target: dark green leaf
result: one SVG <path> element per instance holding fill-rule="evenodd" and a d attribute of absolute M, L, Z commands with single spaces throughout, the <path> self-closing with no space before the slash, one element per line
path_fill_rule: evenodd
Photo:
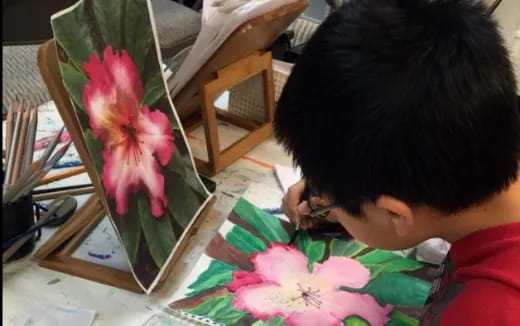
<path fill-rule="evenodd" d="M 91 33 L 85 19 L 84 3 L 82 1 L 75 9 L 56 18 L 51 21 L 54 37 L 54 38 L 63 49 L 73 63 L 77 70 L 82 70 L 82 66 L 84 62 L 88 62 L 91 54 L 97 54 L 91 37 Z"/>
<path fill-rule="evenodd" d="M 83 72 L 84 71 L 79 71 L 73 66 L 71 64 L 60 62 L 59 66 L 60 66 L 61 73 L 64 81 L 64 85 L 73 101 L 76 107 L 84 111 L 85 111 L 83 104 L 83 89 L 88 81 L 88 79 Z"/>
<path fill-rule="evenodd" d="M 195 295 L 204 290 L 217 286 L 229 283 L 232 281 L 232 272 L 240 268 L 223 262 L 222 262 L 218 260 L 212 260 L 208 268 L 204 272 L 200 274 L 195 282 L 187 287 L 194 290 L 186 295 L 191 296 Z"/>
<path fill-rule="evenodd" d="M 234 208 L 234 210 L 240 218 L 244 220 L 269 241 L 285 243 L 289 243 L 290 238 L 278 219 L 274 216 L 267 213 L 253 205 L 241 197 L 238 201 Z"/>
<path fill-rule="evenodd" d="M 344 326 L 370 326 L 370 324 L 368 323 L 363 319 L 357 316 L 351 316 L 344 320 Z"/>
<path fill-rule="evenodd" d="M 382 305 L 390 304 L 395 306 L 410 307 L 422 307 L 427 299 L 431 285 L 430 283 L 401 273 L 383 272 L 377 277 L 373 279 L 362 289 L 354 289 L 343 287 L 341 288 L 350 292 L 363 293 L 368 293 L 375 297 L 378 302 Z"/>
<path fill-rule="evenodd" d="M 397 311 L 394 311 L 388 316 L 392 319 L 384 326 L 418 326 L 419 324 L 418 320 L 415 319 L 406 315 L 401 312 Z"/>
<path fill-rule="evenodd" d="M 164 175 L 166 179 L 166 192 L 168 199 L 168 207 L 171 214 L 178 224 L 184 228 L 188 226 L 203 202 L 203 201 L 193 189 L 188 185 L 183 177 L 174 172 L 164 171 Z M 176 153 L 172 154 L 175 156 Z"/>
<path fill-rule="evenodd" d="M 134 201 L 130 201 L 128 209 L 128 214 L 123 216 L 117 215 L 118 227 L 121 236 L 122 242 L 130 261 L 132 266 L 134 266 L 136 262 L 141 236 L 141 225 L 136 202 Z"/>
<path fill-rule="evenodd" d="M 118 51 L 122 49 L 122 40 L 123 8 L 126 1 L 93 0 L 93 8 L 95 17 L 105 43 L 112 46 L 114 50 Z"/>
<path fill-rule="evenodd" d="M 218 323 L 226 325 L 230 325 L 234 324 L 240 320 L 245 314 L 244 312 L 238 311 L 235 309 L 232 303 L 233 295 L 229 295 L 227 296 L 219 296 L 211 299 L 194 308 L 185 309 L 186 312 L 204 317 L 209 318 Z"/>
<path fill-rule="evenodd" d="M 365 244 L 352 240 L 347 241 L 334 238 L 330 244 L 330 256 L 337 256 L 352 257 L 358 254 L 367 247 Z"/>
<path fill-rule="evenodd" d="M 308 258 L 308 267 L 310 271 L 312 271 L 313 263 L 316 262 L 320 262 L 323 258 L 325 251 L 326 245 L 324 241 L 313 241 L 310 237 L 306 231 L 301 230 L 298 235 L 296 243 L 298 247 Z"/>
<path fill-rule="evenodd" d="M 275 318 L 271 318 L 265 322 L 260 320 L 252 324 L 252 326 L 285 326 L 285 324 L 283 318 L 279 317 L 273 317 Z"/>
<path fill-rule="evenodd" d="M 144 90 L 144 95 L 142 101 L 142 105 L 147 105 L 151 107 L 153 105 L 159 100 L 165 96 L 165 88 L 163 78 L 161 72 L 157 72 L 146 84 Z M 174 125 L 172 123 L 172 128 Z"/>
<path fill-rule="evenodd" d="M 260 239 L 255 236 L 251 233 L 241 227 L 235 225 L 225 236 L 226 240 L 232 245 L 243 252 L 250 254 L 257 252 L 263 252 L 266 250 L 266 246 L 264 242 Z"/>
<path fill-rule="evenodd" d="M 158 218 L 153 217 L 151 213 L 151 209 L 148 202 L 148 198 L 143 197 L 138 198 L 138 210 L 143 232 L 148 246 L 148 249 L 158 267 L 161 268 L 166 261 L 173 249 L 177 240 L 176 239 L 170 219 L 168 217 L 168 211 L 165 211 L 164 215 Z"/>
<path fill-rule="evenodd" d="M 95 168 L 98 173 L 102 174 L 103 162 L 103 157 L 102 153 L 103 149 L 103 143 L 99 140 L 95 138 L 93 134 L 91 129 L 86 129 L 84 132 L 85 142 L 89 152 L 91 160 L 92 160 Z"/>
<path fill-rule="evenodd" d="M 146 0 L 126 0 L 125 2 L 123 28 L 124 29 L 123 48 L 127 49 L 130 56 L 142 74 L 146 57 L 149 51 L 155 51 L 151 26 Z"/>
<path fill-rule="evenodd" d="M 371 278 L 377 277 L 378 274 L 384 272 L 394 272 L 415 270 L 421 268 L 423 265 L 417 261 L 406 258 L 395 254 L 389 251 L 376 249 L 362 256 L 355 258 L 360 262 L 371 270 Z"/>

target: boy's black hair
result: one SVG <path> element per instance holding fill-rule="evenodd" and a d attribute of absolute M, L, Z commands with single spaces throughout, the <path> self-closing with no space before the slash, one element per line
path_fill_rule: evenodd
<path fill-rule="evenodd" d="M 280 98 L 275 118 L 275 130 L 277 138 L 293 156 L 295 164 L 300 165 L 304 175 L 314 189 L 328 195 L 351 214 L 360 215 L 362 202 L 373 201 L 381 194 L 391 195 L 412 204 L 427 205 L 447 213 L 453 213 L 479 203 L 504 190 L 517 178 L 520 156 L 520 115 L 516 94 L 516 85 L 511 63 L 496 24 L 482 4 L 467 0 L 352 0 L 325 20 L 309 42 L 293 70 Z"/>

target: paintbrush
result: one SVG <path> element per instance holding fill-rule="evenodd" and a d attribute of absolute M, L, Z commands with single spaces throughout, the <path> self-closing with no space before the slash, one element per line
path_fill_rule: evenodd
<path fill-rule="evenodd" d="M 29 122 L 27 138 L 25 149 L 24 158 L 22 169 L 22 172 L 25 172 L 29 167 L 33 161 L 34 150 L 34 146 L 37 129 L 38 117 L 38 112 L 37 108 L 33 108 L 30 118 Z"/>
<path fill-rule="evenodd" d="M 17 146 L 16 153 L 12 175 L 12 179 L 11 184 L 16 182 L 20 175 L 22 167 L 23 161 L 23 157 L 25 150 L 25 146 L 30 115 L 31 115 L 31 110 L 29 107 L 25 107 L 23 112 L 20 132 Z"/>
<path fill-rule="evenodd" d="M 66 152 L 70 146 L 72 142 L 70 141 L 57 151 L 49 160 L 44 166 L 44 167 L 35 173 L 30 177 L 28 182 L 23 186 L 21 190 L 14 195 L 12 200 L 15 201 L 21 197 L 25 196 L 34 189 L 34 188 L 40 181 L 53 167 L 63 156 Z"/>
<path fill-rule="evenodd" d="M 44 153 L 40 159 L 32 164 L 22 175 L 18 180 L 16 184 L 12 185 L 8 191 L 4 191 L 3 198 L 4 203 L 10 202 L 14 197 L 27 183 L 30 178 L 39 170 L 45 167 L 48 159 L 50 155 L 53 151 L 57 144 L 62 133 L 64 128 L 62 128 L 56 135 L 54 139 Z"/>
<path fill-rule="evenodd" d="M 9 159 L 7 163 L 5 177 L 4 181 L 4 185 L 10 185 L 13 173 L 13 170 L 16 150 L 18 146 L 19 135 L 21 126 L 22 118 L 22 114 L 18 113 L 16 116 L 11 145 L 9 155 L 8 153 Z"/>
<path fill-rule="evenodd" d="M 80 187 L 73 189 L 58 191 L 49 192 L 37 194 L 36 195 L 33 191 L 33 200 L 36 201 L 41 201 L 53 199 L 62 196 L 67 195 L 72 196 L 93 193 L 95 190 L 93 186 L 90 186 L 86 187 Z"/>
<path fill-rule="evenodd" d="M 70 146 L 72 142 L 70 141 L 59 149 L 40 170 L 35 173 L 30 177 L 28 182 L 24 185 L 20 191 L 16 192 L 13 196 L 12 201 L 15 201 L 20 198 L 28 194 L 53 167 L 63 156 L 66 152 Z"/>
<path fill-rule="evenodd" d="M 65 202 L 65 198 L 61 198 L 52 202 L 49 206 L 47 213 L 40 218 L 30 229 L 36 228 L 43 224 L 56 213 L 63 204 Z M 3 252 L 2 257 L 2 262 L 3 264 L 17 251 L 24 245 L 26 241 L 30 239 L 34 235 L 31 233 L 22 238 L 18 240 L 11 246 Z"/>

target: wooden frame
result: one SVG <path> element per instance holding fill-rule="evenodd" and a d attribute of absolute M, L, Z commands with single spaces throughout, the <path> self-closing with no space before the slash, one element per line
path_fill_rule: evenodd
<path fill-rule="evenodd" d="M 80 209 L 34 254 L 33 258 L 39 261 L 40 266 L 138 293 L 144 292 L 139 285 L 131 272 L 126 272 L 74 258 L 71 255 L 106 214 L 108 210 L 105 206 L 105 201 L 100 199 L 103 192 L 100 181 L 94 169 L 83 138 L 79 124 L 68 94 L 63 84 L 59 68 L 55 40 L 49 40 L 40 47 L 38 53 L 38 63 L 41 74 L 53 100 L 69 132 L 84 165 L 92 181 L 96 191 Z M 166 280 L 173 266 L 182 255 L 190 239 L 197 230 L 201 223 L 210 214 L 219 214 L 213 208 L 215 197 L 213 197 L 195 219 L 190 229 L 179 245 L 176 252 L 159 281 L 157 288 Z"/>
<path fill-rule="evenodd" d="M 195 159 L 199 171 L 212 175 L 217 173 L 231 164 L 249 151 L 255 146 L 269 137 L 273 134 L 274 106 L 274 87 L 271 52 L 257 52 L 237 62 L 217 71 L 216 78 L 203 86 L 201 90 L 202 104 L 202 120 L 205 132 L 208 155 L 209 161 L 205 162 L 199 159 Z M 214 99 L 224 91 L 261 73 L 263 80 L 265 123 L 259 124 L 215 108 Z M 217 119 L 223 120 L 250 131 L 250 133 L 238 140 L 227 148 L 221 151 L 218 133 L 218 126 Z"/>
<path fill-rule="evenodd" d="M 272 135 L 272 125 L 274 113 L 274 86 L 271 54 L 266 51 L 281 33 L 286 28 L 304 11 L 308 4 L 307 0 L 296 0 L 295 2 L 285 5 L 248 21 L 235 30 L 173 99 L 178 114 L 186 131 L 189 132 L 202 125 L 204 126 L 209 161 L 205 162 L 195 158 L 198 169 L 202 172 L 213 175 L 225 168 L 263 141 Z M 216 110 L 213 105 L 214 97 L 221 91 L 236 85 L 261 71 L 263 76 L 266 117 L 265 123 L 261 125 L 243 118 Z M 253 132 L 236 142 L 221 153 L 219 146 L 216 117 L 223 120 Z"/>

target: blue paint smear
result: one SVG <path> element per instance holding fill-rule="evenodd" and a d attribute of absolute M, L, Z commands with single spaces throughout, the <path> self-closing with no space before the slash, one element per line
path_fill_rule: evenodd
<path fill-rule="evenodd" d="M 89 251 L 88 254 L 89 256 L 100 259 L 108 259 L 112 257 L 112 255 L 108 254 L 106 255 L 93 253 Z"/>

